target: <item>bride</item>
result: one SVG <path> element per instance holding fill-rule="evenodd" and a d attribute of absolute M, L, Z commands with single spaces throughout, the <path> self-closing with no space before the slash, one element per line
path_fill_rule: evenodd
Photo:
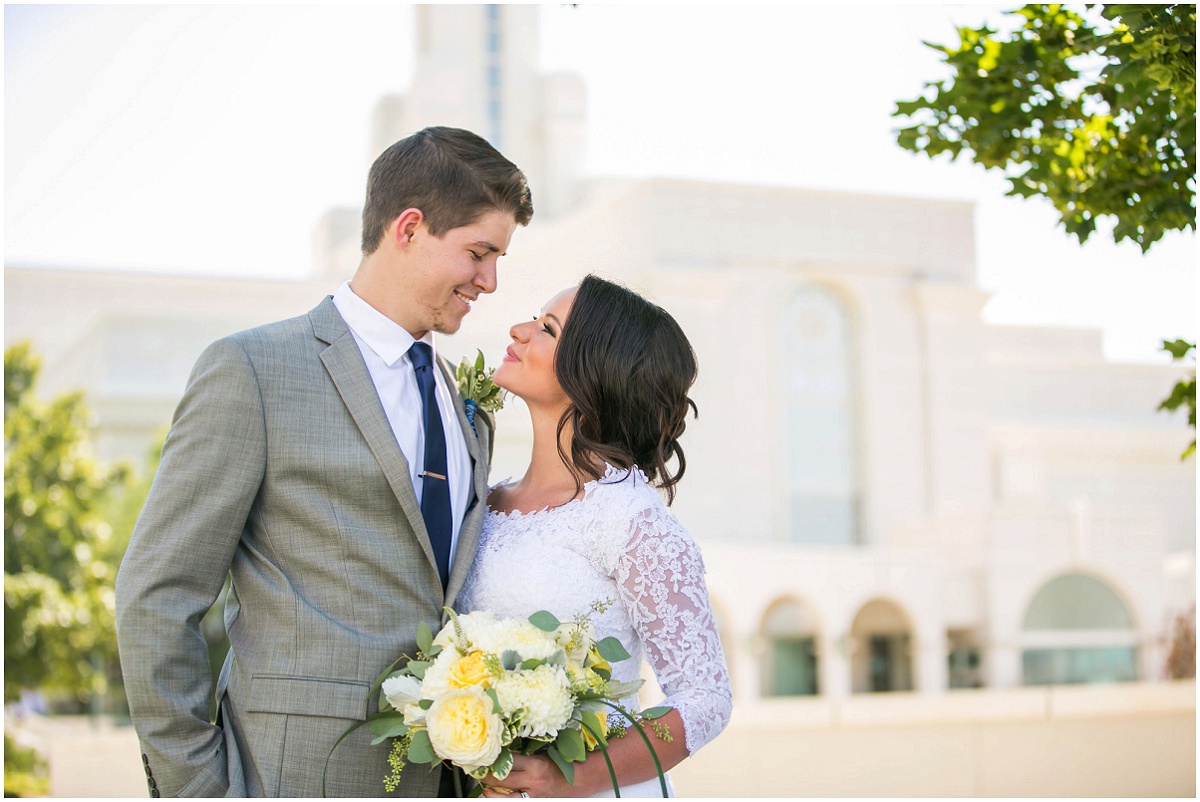
<path fill-rule="evenodd" d="M 536 319 L 511 328 L 512 343 L 493 381 L 525 401 L 533 422 L 534 442 L 530 465 L 522 478 L 493 488 L 474 566 L 459 597 L 464 611 L 489 609 L 500 616 L 525 617 L 544 608 L 565 622 L 597 601 L 615 601 L 593 621 L 599 638 L 615 636 L 632 657 L 613 665 L 613 680 L 637 679 L 643 659 L 649 662 L 672 710 L 661 718 L 667 739 L 645 727 L 665 771 L 713 739 L 727 724 L 732 706 L 729 678 L 709 602 L 699 549 L 668 508 L 686 464 L 679 442 L 692 401 L 686 395 L 698 372 L 693 350 L 672 316 L 629 290 L 591 275 L 580 284 L 555 296 Z M 490 798 L 518 794 L 533 797 L 612 796 L 612 782 L 602 756 L 592 751 L 576 768 L 572 786 L 546 755 L 515 756 L 514 769 L 502 782 L 489 774 L 482 793 Z M 662 796 L 653 760 L 641 738 L 633 733 L 609 740 L 608 751 L 624 796 Z M 678 465 L 674 473 L 666 465 L 673 457 Z"/>

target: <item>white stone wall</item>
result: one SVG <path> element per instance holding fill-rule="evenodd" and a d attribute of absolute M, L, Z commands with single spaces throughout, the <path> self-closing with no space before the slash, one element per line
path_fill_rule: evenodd
<path fill-rule="evenodd" d="M 1136 620 L 1143 679 L 1158 679 L 1170 616 L 1194 599 L 1195 468 L 1177 458 L 1190 435 L 1181 419 L 1153 412 L 1178 375 L 1172 367 L 1110 365 L 1101 358 L 1095 333 L 986 326 L 979 317 L 986 298 L 974 284 L 970 206 L 961 204 L 673 181 L 597 183 L 588 205 L 569 217 L 519 230 L 500 266 L 498 294 L 480 299 L 458 335 L 439 339 L 439 350 L 454 361 L 481 348 L 492 365 L 499 361 L 511 324 L 531 318 L 552 295 L 591 271 L 628 283 L 671 311 L 691 338 L 702 369 L 693 395 L 701 411 L 684 436 L 689 468 L 674 508 L 704 546 L 718 603 L 725 612 L 738 696 L 758 699 L 766 644 L 760 634 L 763 614 L 779 598 L 802 598 L 823 622 L 818 642 L 821 693 L 836 698 L 850 694 L 854 616 L 872 598 L 893 601 L 911 623 L 913 674 L 917 693 L 939 694 L 947 685 L 948 630 L 972 631 L 984 650 L 984 675 L 994 688 L 1021 684 L 1021 622 L 1027 602 L 1043 583 L 1064 572 L 1081 570 L 1102 577 L 1125 601 Z M 303 281 L 264 281 L 110 272 L 6 268 L 6 342 L 30 335 L 45 358 L 44 394 L 83 386 L 97 411 L 102 454 L 141 457 L 151 436 L 167 423 L 192 361 L 208 341 L 234 330 L 306 312 L 353 270 L 358 245 L 339 235 L 322 274 Z M 782 333 L 790 299 L 799 288 L 826 286 L 844 302 L 851 323 L 858 398 L 858 463 L 862 500 L 862 547 L 840 548 L 795 545 L 789 514 L 788 473 L 798 456 L 791 445 Z M 499 415 L 494 480 L 522 473 L 530 442 L 527 415 L 516 399 Z"/>

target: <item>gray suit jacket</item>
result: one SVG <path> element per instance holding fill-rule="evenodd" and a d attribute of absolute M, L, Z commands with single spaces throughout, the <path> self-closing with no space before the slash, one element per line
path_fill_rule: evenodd
<path fill-rule="evenodd" d="M 473 430 L 459 405 L 458 418 L 474 465 L 473 500 L 463 523 L 447 590 L 444 595 L 406 460 L 398 446 L 354 337 L 328 297 L 307 315 L 233 335 L 210 345 L 197 362 L 167 438 L 162 461 L 118 575 L 117 590 L 118 638 L 128 698 L 153 796 L 319 796 L 325 759 L 340 733 L 375 709 L 366 697 L 371 681 L 400 654 L 414 655 L 416 626 L 423 620 L 436 630 L 460 588 L 475 552 L 485 508 L 492 420 L 480 411 Z M 364 726 L 339 746 L 328 767 L 329 796 L 382 796 L 388 748 L 372 745 Z M 234 584 L 224 618 L 232 647 L 219 681 L 220 724 L 209 723 L 210 671 L 198 623 L 231 571 Z M 440 771 L 410 765 L 398 794 L 436 796 Z M 445 379 L 454 387 L 453 373 L 441 362 Z"/>

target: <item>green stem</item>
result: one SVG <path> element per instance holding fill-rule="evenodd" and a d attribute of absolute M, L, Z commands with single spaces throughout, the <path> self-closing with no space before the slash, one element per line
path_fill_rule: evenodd
<path fill-rule="evenodd" d="M 582 726 L 588 730 L 597 741 L 598 746 L 606 763 L 607 767 L 613 787 L 615 798 L 621 798 L 620 790 L 614 767 L 609 756 L 603 735 L 590 725 L 585 722 L 581 722 Z"/>
<path fill-rule="evenodd" d="M 326 759 L 322 777 L 322 798 L 327 798 L 326 783 L 326 779 L 329 763 L 333 753 L 343 740 L 359 728 L 368 722 L 365 720 L 356 723 L 343 733 L 335 743 Z"/>
<path fill-rule="evenodd" d="M 622 707 L 606 700 L 600 700 L 601 702 L 617 711 L 628 719 L 645 743 L 653 759 L 657 772 L 663 797 L 666 798 L 669 796 L 665 780 L 665 775 L 655 750 L 648 737 L 639 725 L 638 721 Z"/>

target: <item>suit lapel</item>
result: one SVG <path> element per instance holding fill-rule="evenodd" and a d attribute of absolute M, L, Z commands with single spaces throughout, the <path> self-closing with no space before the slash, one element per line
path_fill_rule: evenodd
<path fill-rule="evenodd" d="M 316 337 L 329 346 L 319 355 L 337 390 L 383 472 L 389 485 L 393 491 L 410 526 L 436 574 L 436 561 L 412 483 L 409 464 L 398 445 L 356 341 L 329 297 L 309 314 Z"/>
<path fill-rule="evenodd" d="M 474 498 L 469 503 L 460 530 L 447 587 L 446 604 L 451 607 L 475 557 L 487 495 L 488 462 L 482 450 L 476 431 L 466 417 L 463 399 L 458 391 L 456 378 L 445 360 L 439 360 L 443 378 L 454 394 L 456 415 L 472 462 L 472 494 Z M 477 417 L 483 413 L 477 410 Z"/>

